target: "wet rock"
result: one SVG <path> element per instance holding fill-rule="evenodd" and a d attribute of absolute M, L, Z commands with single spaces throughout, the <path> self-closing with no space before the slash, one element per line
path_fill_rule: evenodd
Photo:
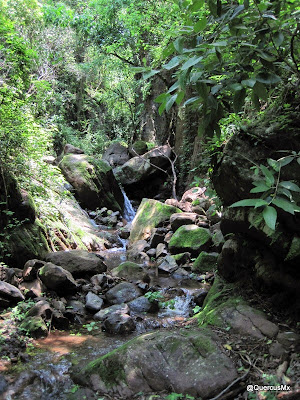
<path fill-rule="evenodd" d="M 71 300 L 67 302 L 66 309 L 70 312 L 74 314 L 78 314 L 82 316 L 85 314 L 85 307 L 84 303 L 78 300 Z"/>
<path fill-rule="evenodd" d="M 205 299 L 208 293 L 208 289 L 196 289 L 195 291 L 194 289 L 192 296 L 194 303 L 200 307 L 202 307 Z"/>
<path fill-rule="evenodd" d="M 26 262 L 23 269 L 22 274 L 24 281 L 33 281 L 37 276 L 37 271 L 46 263 L 40 260 L 34 259 Z"/>
<path fill-rule="evenodd" d="M 151 258 L 149 259 L 156 258 L 156 249 L 152 248 L 151 248 L 145 253 Z"/>
<path fill-rule="evenodd" d="M 77 291 L 78 286 L 71 273 L 60 266 L 48 262 L 39 270 L 38 275 L 42 282 L 48 289 L 53 290 L 58 294 L 73 293 Z"/>
<path fill-rule="evenodd" d="M 188 276 L 190 275 L 188 271 L 181 267 L 180 267 L 176 269 L 173 274 L 173 277 L 177 279 L 184 278 L 190 277 Z"/>
<path fill-rule="evenodd" d="M 25 282 L 25 281 L 20 284 L 19 285 L 20 290 L 22 290 L 25 295 L 26 298 L 30 298 L 41 297 L 44 292 L 46 291 L 46 287 L 43 284 L 39 279 L 36 279 L 30 282 Z"/>
<path fill-rule="evenodd" d="M 61 330 L 65 330 L 69 329 L 70 325 L 70 323 L 69 319 L 65 317 L 61 311 L 55 310 L 53 311 L 52 320 L 52 325 L 57 329 Z"/>
<path fill-rule="evenodd" d="M 115 276 L 121 278 L 125 278 L 130 281 L 136 282 L 140 280 L 146 282 L 150 283 L 150 278 L 148 273 L 147 273 L 142 265 L 134 263 L 129 261 L 125 261 L 111 271 L 112 276 Z"/>
<path fill-rule="evenodd" d="M 66 179 L 74 188 L 76 195 L 83 206 L 91 210 L 105 206 L 109 208 L 109 209 L 121 211 L 123 207 L 124 201 L 120 188 L 115 178 L 111 168 L 106 162 L 83 154 L 66 154 L 58 165 Z"/>
<path fill-rule="evenodd" d="M 161 331 L 144 334 L 132 340 L 113 352 L 91 363 L 81 371 L 81 379 L 85 381 L 101 394 L 126 399 L 133 399 L 138 392 L 143 391 L 144 393 L 166 391 L 171 387 L 174 392 L 188 394 L 195 397 L 209 398 L 219 393 L 238 376 L 233 363 L 220 349 L 212 338 L 212 332 L 196 329 L 191 331 L 181 330 L 174 332 Z"/>
<path fill-rule="evenodd" d="M 163 243 L 164 241 L 165 233 L 161 232 L 157 229 L 154 229 L 152 232 L 152 234 L 149 241 L 149 244 L 151 248 L 156 248 L 159 243 Z"/>
<path fill-rule="evenodd" d="M 109 333 L 116 334 L 130 333 L 131 332 L 135 330 L 135 324 L 133 320 L 128 314 L 120 313 L 112 313 L 105 318 L 102 323 L 102 329 Z"/>
<path fill-rule="evenodd" d="M 1 373 L 0 375 L 0 395 L 4 392 L 6 391 L 8 385 L 6 380 L 4 376 Z"/>
<path fill-rule="evenodd" d="M 106 297 L 108 301 L 112 304 L 117 304 L 126 303 L 138 297 L 142 294 L 140 290 L 133 284 L 128 282 L 124 282 L 117 285 L 111 289 L 106 293 Z"/>
<path fill-rule="evenodd" d="M 66 270 L 70 272 L 75 278 L 85 276 L 85 274 L 92 275 L 104 272 L 107 270 L 107 267 L 103 261 L 103 258 L 94 253 L 90 253 L 84 250 L 72 250 L 70 251 L 61 251 L 50 253 L 46 256 L 46 260 L 54 264 L 62 267 Z"/>
<path fill-rule="evenodd" d="M 98 286 L 102 287 L 103 285 L 107 284 L 107 276 L 104 274 L 97 274 L 93 276 L 92 275 L 91 282 L 92 284 Z"/>
<path fill-rule="evenodd" d="M 128 152 L 128 148 L 124 146 L 120 143 L 118 142 L 114 142 L 116 143 L 113 143 L 107 148 L 102 157 L 102 160 L 106 161 L 113 169 L 117 166 L 121 166 L 128 161 L 130 157 Z"/>
<path fill-rule="evenodd" d="M 87 310 L 93 312 L 91 313 L 95 313 L 97 312 L 102 308 L 103 304 L 103 299 L 91 292 L 88 292 L 86 296 L 86 302 L 85 306 Z"/>
<path fill-rule="evenodd" d="M 131 226 L 129 226 L 128 224 L 126 225 L 119 230 L 119 234 L 120 238 L 124 239 L 128 239 L 130 235 L 130 232 Z"/>
<path fill-rule="evenodd" d="M 123 303 L 119 304 L 116 304 L 101 310 L 94 315 L 93 318 L 97 321 L 101 321 L 105 320 L 108 316 L 115 313 L 124 314 L 128 314 L 129 312 L 129 307 L 127 304 Z"/>
<path fill-rule="evenodd" d="M 0 297 L 4 298 L 3 299 L 8 301 L 12 303 L 17 303 L 17 302 L 25 300 L 25 298 L 24 296 L 19 289 L 12 285 L 6 282 L 0 281 Z"/>
<path fill-rule="evenodd" d="M 130 311 L 136 313 L 153 312 L 158 311 L 158 304 L 155 302 L 150 302 L 146 297 L 142 296 L 141 296 L 129 302 L 128 304 Z"/>
<path fill-rule="evenodd" d="M 172 256 L 168 255 L 167 256 L 160 260 L 157 260 L 157 267 L 160 272 L 165 273 L 171 274 L 172 273 L 179 268 L 175 260 Z"/>
<path fill-rule="evenodd" d="M 211 235 L 208 229 L 202 228 L 195 225 L 184 225 L 179 228 L 173 235 L 170 241 L 169 245 L 169 249 L 173 254 L 185 252 L 189 252 L 193 255 L 198 255 L 200 251 L 206 250 L 209 248 L 211 241 Z"/>
<path fill-rule="evenodd" d="M 34 338 L 39 338 L 44 337 L 48 335 L 48 329 L 44 321 L 41 317 L 37 316 L 35 317 L 31 317 L 27 318 L 20 324 L 20 328 Z"/>
<path fill-rule="evenodd" d="M 135 217 L 132 223 L 132 227 L 129 240 L 131 244 L 132 243 L 138 240 L 144 239 L 148 239 L 152 233 L 152 229 L 158 227 L 164 223 L 169 221 L 170 216 L 174 213 L 180 212 L 180 210 L 172 206 L 167 205 L 158 201 L 150 199 L 143 199 L 138 209 Z"/>
<path fill-rule="evenodd" d="M 173 257 L 178 265 L 183 265 L 189 262 L 191 257 L 191 254 L 188 252 L 183 252 L 185 253 L 181 253 L 174 255 L 173 256 Z"/>
<path fill-rule="evenodd" d="M 217 267 L 217 262 L 219 254 L 217 253 L 208 253 L 204 251 L 202 251 L 199 255 L 194 262 L 192 266 L 192 270 L 197 272 L 204 273 L 208 271 L 212 271 L 216 269 Z"/>
<path fill-rule="evenodd" d="M 65 303 L 63 301 L 59 300 L 52 300 L 52 305 L 56 310 L 61 312 L 65 312 Z"/>

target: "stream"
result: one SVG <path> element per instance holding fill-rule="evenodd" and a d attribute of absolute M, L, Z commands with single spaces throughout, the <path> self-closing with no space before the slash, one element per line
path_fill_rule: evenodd
<path fill-rule="evenodd" d="M 158 273 L 154 263 L 145 266 L 150 276 L 149 288 L 154 288 L 162 302 L 158 311 L 154 314 L 132 314 L 136 321 L 136 329 L 133 333 L 126 335 L 113 335 L 101 331 L 100 325 L 91 320 L 83 325 L 74 325 L 69 332 L 52 330 L 46 338 L 35 340 L 31 344 L 25 361 L 19 362 L 16 366 L 12 367 L 8 376 L 11 382 L 3 400 L 52 400 L 67 399 L 69 394 L 75 391 L 76 387 L 70 376 L 70 369 L 75 366 L 84 366 L 89 362 L 109 352 L 142 333 L 162 328 L 170 328 L 182 323 L 193 314 L 194 303 L 192 297 L 194 291 L 200 289 L 208 290 L 210 285 L 188 277 L 176 277 Z M 104 258 L 109 271 L 127 259 L 126 250 L 126 242 L 123 238 L 119 240 L 122 246 L 99 252 Z M 129 223 L 133 220 L 135 212 L 132 207 L 130 202 L 124 192 L 125 206 L 124 217 Z"/>

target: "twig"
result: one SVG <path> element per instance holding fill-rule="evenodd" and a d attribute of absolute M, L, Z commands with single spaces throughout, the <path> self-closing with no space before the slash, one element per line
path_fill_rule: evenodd
<path fill-rule="evenodd" d="M 220 398 L 222 396 L 233 386 L 240 381 L 244 380 L 249 373 L 252 365 L 250 365 L 250 366 L 246 373 L 240 377 L 236 379 L 222 391 L 216 396 L 208 400 L 216 400 Z"/>

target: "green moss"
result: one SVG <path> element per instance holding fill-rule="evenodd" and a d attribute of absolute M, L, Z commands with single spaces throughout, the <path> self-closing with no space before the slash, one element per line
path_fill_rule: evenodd
<path fill-rule="evenodd" d="M 221 316 L 222 311 L 227 308 L 234 307 L 244 302 L 242 298 L 237 296 L 234 291 L 234 285 L 226 283 L 218 276 L 216 276 L 215 280 L 204 302 L 202 311 L 197 314 L 199 325 L 203 325 L 205 326 L 209 325 L 220 326 L 220 327 L 225 325 L 223 320 Z"/>
<path fill-rule="evenodd" d="M 300 256 L 300 237 L 298 236 L 294 236 L 292 240 L 291 245 L 289 249 L 289 251 L 286 257 L 285 261 L 290 261 L 298 259 Z"/>
<path fill-rule="evenodd" d="M 169 246 L 170 252 L 177 253 L 186 251 L 191 252 L 194 254 L 208 247 L 211 240 L 211 235 L 208 229 L 202 228 L 195 225 L 184 225 L 177 229 L 170 241 Z"/>
<path fill-rule="evenodd" d="M 134 142 L 132 146 L 133 151 L 139 155 L 141 155 L 147 152 L 148 151 L 148 147 L 146 142 L 141 140 L 137 140 L 139 141 Z"/>
<path fill-rule="evenodd" d="M 41 317 L 32 317 L 28 318 L 27 316 L 27 318 L 23 320 L 20 326 L 20 328 L 28 334 L 34 337 L 47 336 L 48 331 L 47 327 L 45 323 Z"/>
<path fill-rule="evenodd" d="M 202 251 L 196 259 L 194 263 L 193 262 L 192 270 L 194 271 L 201 272 L 205 272 L 214 270 L 217 266 L 217 262 L 218 254 L 216 253 L 208 253 L 204 251 Z"/>
<path fill-rule="evenodd" d="M 132 229 L 130 235 L 130 243 L 143 238 L 145 233 L 150 233 L 152 229 L 169 220 L 171 215 L 182 211 L 177 208 L 152 199 L 143 199 L 140 205 L 132 225 Z"/>

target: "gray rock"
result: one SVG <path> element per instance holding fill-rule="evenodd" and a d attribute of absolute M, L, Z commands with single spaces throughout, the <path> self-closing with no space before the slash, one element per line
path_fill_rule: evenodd
<path fill-rule="evenodd" d="M 135 282 L 139 281 L 139 280 L 150 283 L 150 278 L 148 273 L 147 273 L 142 265 L 134 263 L 129 261 L 125 261 L 111 271 L 112 276 L 121 278 L 125 278 L 130 281 Z"/>
<path fill-rule="evenodd" d="M 172 215 L 171 214 L 170 221 L 172 230 L 175 231 L 181 226 L 186 225 L 197 224 L 198 218 L 199 217 L 198 214 L 194 213 L 189 213 L 185 212 L 183 213 L 176 213 Z"/>
<path fill-rule="evenodd" d="M 19 288 L 25 293 L 26 298 L 28 298 L 41 297 L 44 292 L 46 291 L 46 287 L 43 284 L 39 279 L 35 279 L 34 281 L 28 282 L 25 281 L 19 284 Z"/>
<path fill-rule="evenodd" d="M 40 300 L 31 308 L 30 308 L 26 314 L 27 317 L 40 317 L 44 320 L 46 320 L 50 319 L 53 312 L 53 310 L 48 302 L 44 300 Z"/>
<path fill-rule="evenodd" d="M 86 309 L 94 313 L 98 312 L 102 307 L 103 305 L 103 299 L 91 292 L 88 292 L 86 296 L 86 303 L 85 305 Z"/>
<path fill-rule="evenodd" d="M 156 258 L 163 257 L 165 257 L 168 253 L 166 247 L 164 243 L 159 243 L 156 248 Z"/>
<path fill-rule="evenodd" d="M 34 259 L 32 260 L 30 260 L 25 263 L 24 268 L 22 272 L 23 277 L 24 281 L 33 281 L 37 276 L 37 271 L 46 263 L 40 260 Z"/>
<path fill-rule="evenodd" d="M 128 152 L 128 148 L 124 146 L 120 143 L 119 142 L 115 142 L 110 145 L 106 150 L 102 157 L 102 160 L 106 161 L 111 167 L 121 166 L 122 165 L 128 161 L 130 157 Z"/>
<path fill-rule="evenodd" d="M 158 261 L 158 265 L 157 266 L 159 271 L 164 273 L 168 273 L 170 274 L 177 270 L 178 268 L 178 266 L 175 260 L 172 256 L 168 255 L 163 258 L 163 259 Z"/>
<path fill-rule="evenodd" d="M 48 289 L 53 290 L 59 294 L 72 293 L 76 292 L 78 286 L 71 273 L 60 266 L 48 262 L 39 270 L 38 275 L 42 282 Z"/>
<path fill-rule="evenodd" d="M 133 320 L 128 314 L 120 313 L 114 313 L 107 316 L 102 323 L 102 329 L 108 332 L 109 333 L 116 334 L 129 333 L 135 330 L 135 324 Z"/>
<path fill-rule="evenodd" d="M 148 312 L 152 312 L 152 311 L 155 307 L 154 308 L 154 303 L 150 302 L 146 297 L 142 296 L 141 296 L 129 302 L 128 305 L 131 312 L 140 313 Z"/>
<path fill-rule="evenodd" d="M 116 313 L 122 314 L 126 314 L 129 313 L 129 308 L 127 304 L 123 303 L 121 304 L 116 304 L 101 310 L 95 314 L 93 318 L 97 321 L 102 321 L 106 319 L 109 315 Z"/>
<path fill-rule="evenodd" d="M 12 285 L 6 282 L 0 281 L 0 296 L 6 300 L 13 303 L 16 303 L 20 301 L 25 300 L 25 298 L 19 289 Z"/>
<path fill-rule="evenodd" d="M 106 293 L 106 297 L 109 303 L 113 304 L 117 304 L 126 303 L 138 297 L 142 294 L 140 289 L 137 288 L 134 284 L 126 282 L 124 282 L 117 285 L 111 289 Z"/>
<path fill-rule="evenodd" d="M 187 394 L 199 398 L 210 398 L 219 393 L 232 382 L 236 379 L 238 375 L 232 360 L 222 351 L 212 338 L 213 334 L 208 330 L 203 331 L 199 328 L 190 330 L 163 331 L 147 333 L 136 338 L 123 346 L 87 365 L 81 372 L 81 378 L 96 391 L 101 395 L 107 395 L 124 399 L 133 399 L 137 393 L 142 391 L 145 393 L 167 391 L 171 388 L 173 392 Z M 109 375 L 104 372 L 108 370 L 112 372 L 113 368 L 115 372 Z"/>
<path fill-rule="evenodd" d="M 89 253 L 88 251 L 84 250 L 72 250 L 70 251 L 61 251 L 49 253 L 46 257 L 46 261 L 47 261 L 60 266 L 71 273 L 75 277 L 83 277 L 85 274 L 92 275 L 104 272 L 108 269 L 104 262 L 102 258 L 93 253 Z"/>

